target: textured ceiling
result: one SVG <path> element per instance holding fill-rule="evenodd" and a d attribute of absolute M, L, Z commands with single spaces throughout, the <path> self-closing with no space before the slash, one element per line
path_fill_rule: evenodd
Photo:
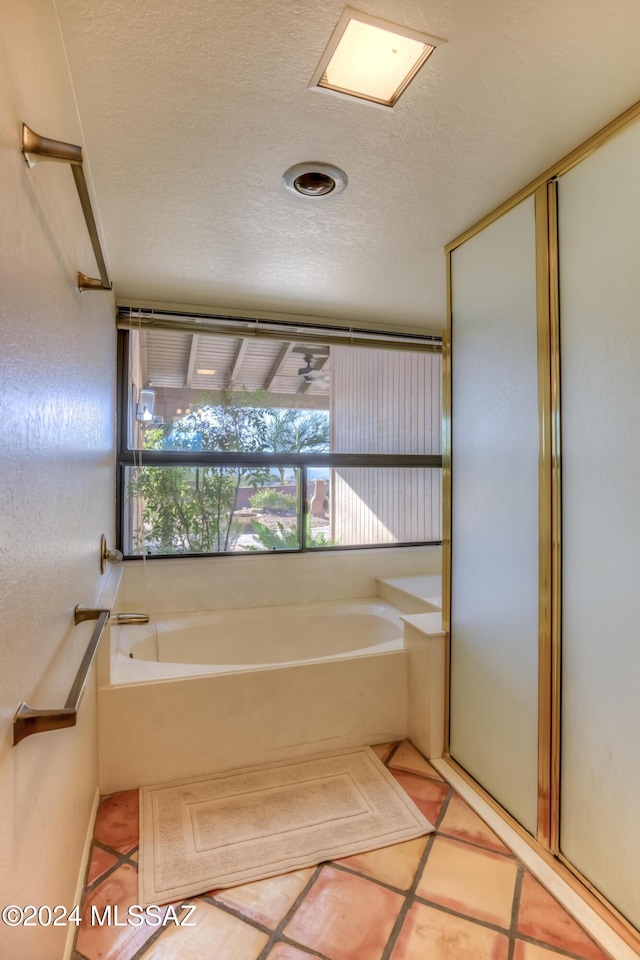
<path fill-rule="evenodd" d="M 109 261 L 118 297 L 305 314 L 387 324 L 441 328 L 446 310 L 443 245 L 639 98 L 640 6 L 636 0 L 370 0 L 353 6 L 446 39 L 393 110 L 308 90 L 307 85 L 343 7 L 341 0 L 185 0 L 57 0 Z M 340 165 L 350 177 L 346 192 L 325 201 L 306 201 L 284 192 L 279 179 L 288 165 L 305 160 L 320 160 Z"/>

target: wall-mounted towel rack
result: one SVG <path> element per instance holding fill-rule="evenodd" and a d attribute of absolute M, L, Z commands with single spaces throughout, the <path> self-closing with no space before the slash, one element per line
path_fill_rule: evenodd
<path fill-rule="evenodd" d="M 87 620 L 97 620 L 88 645 L 79 667 L 64 707 L 55 709 L 33 709 L 23 702 L 19 705 L 13 720 L 13 746 L 17 745 L 20 741 L 33 734 L 75 725 L 80 704 L 88 677 L 102 633 L 110 615 L 110 610 L 85 608 L 79 605 L 74 610 L 75 625 Z"/>
<path fill-rule="evenodd" d="M 112 288 L 100 243 L 99 236 L 91 204 L 83 169 L 83 152 L 80 146 L 40 136 L 23 123 L 22 132 L 22 151 L 26 161 L 31 168 L 40 161 L 54 161 L 68 163 L 71 168 L 100 274 L 100 279 L 89 277 L 78 271 L 78 287 L 81 291 L 88 290 L 108 290 Z"/>

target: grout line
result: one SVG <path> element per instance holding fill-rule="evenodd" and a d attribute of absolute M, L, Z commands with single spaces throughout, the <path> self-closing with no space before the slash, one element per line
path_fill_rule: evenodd
<path fill-rule="evenodd" d="M 83 911 L 86 902 L 87 896 L 91 894 L 107 879 L 113 874 L 123 865 L 127 864 L 134 868 L 138 873 L 138 863 L 129 859 L 130 855 L 140 848 L 137 846 L 128 851 L 128 854 L 123 854 L 113 848 L 106 845 L 99 841 L 93 840 L 88 859 L 85 877 L 85 884 L 82 893 L 80 904 Z M 87 881 L 94 850 L 96 848 L 108 853 L 116 857 L 116 861 L 93 881 L 89 885 Z M 76 945 L 80 928 L 78 924 L 76 929 L 73 941 L 73 951 L 76 952 Z"/>
<path fill-rule="evenodd" d="M 450 786 L 447 781 L 429 776 L 425 774 L 396 767 L 390 766 L 388 769 L 391 774 L 397 773 L 407 777 L 438 784 L 449 787 Z"/>
<path fill-rule="evenodd" d="M 436 771 L 431 762 L 407 737 L 403 739 L 395 742 L 391 748 L 388 755 L 384 761 L 380 761 L 390 770 L 394 769 L 400 772 L 413 774 L 422 778 L 428 779 L 440 783 L 448 782 Z M 425 760 L 434 771 L 434 776 L 427 773 L 422 773 L 398 767 L 391 768 L 390 764 L 395 755 L 404 742 L 409 744 L 422 759 Z"/>
<path fill-rule="evenodd" d="M 433 760 L 430 758 L 407 737 L 404 742 L 408 742 L 415 752 L 432 768 L 436 774 L 439 780 L 443 782 L 447 782 L 445 779 L 433 765 Z M 439 758 L 432 758 L 435 759 L 441 759 Z"/>
<path fill-rule="evenodd" d="M 450 803 L 456 792 L 449 786 L 446 793 L 437 818 L 434 824 L 435 829 L 430 836 L 431 842 L 428 846 L 428 853 L 430 853 L 435 839 L 439 834 L 440 825 L 444 819 Z M 423 859 L 419 865 L 415 875 L 414 880 L 409 895 L 413 895 L 418 885 L 423 873 L 428 858 L 428 854 Z"/>
<path fill-rule="evenodd" d="M 252 917 L 249 917 L 241 912 L 238 908 L 233 907 L 228 904 L 213 897 L 205 896 L 190 898 L 194 900 L 198 899 L 210 905 L 219 909 L 223 912 L 243 921 L 248 923 L 255 928 L 271 937 L 273 930 L 269 927 Z"/>
<path fill-rule="evenodd" d="M 385 761 L 384 760 L 384 765 L 388 768 L 391 760 L 399 748 L 401 744 L 406 741 L 400 740 L 395 743 L 395 746 L 392 747 Z"/>
<path fill-rule="evenodd" d="M 347 866 L 338 861 L 327 861 L 327 864 L 334 868 L 358 877 L 365 879 L 391 891 L 405 896 L 409 895 L 410 888 L 402 889 L 395 886 L 361 871 L 354 867 Z M 501 855 L 510 860 L 515 858 L 511 855 L 508 856 L 499 852 L 464 840 L 450 835 L 441 833 L 437 830 L 432 832 L 434 835 L 436 832 L 438 837 L 468 846 L 482 853 L 495 854 Z M 432 834 L 426 834 L 427 837 Z"/>
<path fill-rule="evenodd" d="M 83 895 L 83 906 L 86 899 L 87 895 L 91 894 L 101 883 L 112 875 L 123 863 L 119 860 L 93 881 L 90 885 L 86 886 Z"/>
<path fill-rule="evenodd" d="M 523 884 L 525 875 L 528 873 L 526 866 L 519 862 L 519 870 L 514 893 L 514 912 L 512 920 L 512 933 L 515 943 L 515 938 L 519 939 L 526 942 L 552 950 L 561 955 L 576 960 L 586 960 L 582 955 L 523 933 L 518 933 L 517 925 Z M 575 920 L 574 921 L 584 935 L 590 940 L 592 939 Z"/>
<path fill-rule="evenodd" d="M 421 756 L 428 764 L 432 766 L 432 762 L 430 758 L 425 755 L 420 748 L 419 748 L 408 738 L 406 738 L 406 742 L 408 742 L 419 756 Z"/>
<path fill-rule="evenodd" d="M 569 960 L 585 960 L 584 955 L 572 952 L 567 950 L 561 946 L 557 946 L 546 941 L 539 940 L 533 937 L 520 933 L 516 938 L 525 942 L 548 950 L 553 951 Z M 606 953 L 594 942 L 595 947 L 606 957 Z"/>
<path fill-rule="evenodd" d="M 412 883 L 412 887 L 409 892 L 405 892 L 404 899 L 399 911 L 380 960 L 388 960 L 397 942 L 404 924 L 407 915 L 412 904 L 410 893 L 416 882 L 416 878 L 421 871 L 421 867 L 427 859 L 436 833 L 432 833 L 429 837 Z"/>
<path fill-rule="evenodd" d="M 279 940 L 274 940 L 271 945 L 272 947 L 280 943 L 292 946 L 303 953 L 319 959 L 320 960 L 332 960 L 332 958 L 319 952 L 312 948 L 293 940 L 282 933 Z"/>
<path fill-rule="evenodd" d="M 160 926 L 152 933 L 135 954 L 131 956 L 130 960 L 142 960 L 148 948 L 152 946 L 160 937 L 166 928 Z"/>
<path fill-rule="evenodd" d="M 119 851 L 112 847 L 104 843 L 93 838 L 93 846 L 103 850 L 104 851 L 112 854 L 117 856 L 121 855 Z"/>
<path fill-rule="evenodd" d="M 116 862 L 109 867 L 90 884 L 85 884 L 83 892 L 82 903 L 84 904 L 87 894 L 91 893 L 106 879 L 122 866 L 127 865 L 131 866 L 137 871 L 138 867 L 137 863 L 129 858 L 130 854 L 134 853 L 139 847 L 130 850 L 128 854 L 124 854 L 97 841 L 93 841 L 93 844 L 89 858 L 87 871 L 90 866 L 94 847 L 100 849 L 116 857 Z"/>
<path fill-rule="evenodd" d="M 289 922 L 303 902 L 315 883 L 321 871 L 324 864 L 319 864 L 316 868 L 304 887 L 287 912 L 277 925 L 273 931 L 270 931 L 270 938 L 256 960 L 265 960 L 278 939 L 284 939 L 288 942 L 295 943 L 284 936 L 283 931 Z M 315 956 L 323 956 L 316 953 Z"/>
<path fill-rule="evenodd" d="M 446 784 L 446 781 L 439 777 L 432 776 L 426 773 L 420 772 L 403 767 L 393 766 L 389 766 L 389 772 L 395 772 L 423 779 L 433 783 Z"/>
<path fill-rule="evenodd" d="M 419 903 L 442 912 L 474 923 L 504 935 L 508 932 L 505 928 L 493 923 L 469 916 L 469 915 L 429 900 L 416 892 L 427 862 L 428 855 L 418 869 L 412 889 L 409 895 L 412 903 Z M 458 794 L 450 785 L 448 793 L 437 820 L 434 841 L 436 836 L 442 836 L 439 832 L 440 825 L 444 819 L 446 812 L 451 801 Z M 446 837 L 446 839 L 458 839 Z"/>
<path fill-rule="evenodd" d="M 466 839 L 444 831 L 442 832 L 438 831 L 438 835 L 445 839 L 449 839 L 481 851 L 487 853 L 494 854 L 512 860 L 517 859 L 516 855 L 507 849 L 506 851 L 496 850 L 490 847 Z"/>
<path fill-rule="evenodd" d="M 404 897 L 407 897 L 407 889 L 403 890 L 377 878 L 361 872 L 353 868 L 343 865 L 337 861 L 330 861 L 326 864 L 334 869 L 368 881 L 374 884 Z"/>
<path fill-rule="evenodd" d="M 439 903 L 417 894 L 415 894 L 413 898 L 415 902 L 451 916 L 468 921 L 505 936 L 509 935 L 509 928 L 500 925 L 491 921 L 484 920 Z"/>
<path fill-rule="evenodd" d="M 437 835 L 438 827 L 444 817 L 453 793 L 449 786 L 434 826 L 435 830 L 429 835 L 425 849 L 421 857 L 411 885 L 405 893 L 405 898 L 392 929 L 380 960 L 388 960 L 398 940 L 407 915 L 414 901 L 414 896 Z"/>
<path fill-rule="evenodd" d="M 123 858 L 127 859 L 139 849 L 139 843 L 130 848 L 127 852 L 123 852 L 100 841 L 93 839 L 93 847 L 97 848 L 114 856 L 119 859 Z"/>
<path fill-rule="evenodd" d="M 155 943 L 169 927 L 161 925 L 155 930 L 154 930 L 141 946 L 136 953 L 131 956 L 128 960 L 141 960 L 147 951 L 147 949 Z M 180 908 L 176 910 L 178 917 L 180 917 L 184 911 L 183 905 L 181 904 Z"/>
<path fill-rule="evenodd" d="M 518 863 L 518 869 L 515 881 L 512 903 L 512 909 L 511 922 L 509 932 L 509 948 L 507 960 L 513 960 L 518 924 L 519 911 L 524 873 L 524 869 L 522 865 Z"/>

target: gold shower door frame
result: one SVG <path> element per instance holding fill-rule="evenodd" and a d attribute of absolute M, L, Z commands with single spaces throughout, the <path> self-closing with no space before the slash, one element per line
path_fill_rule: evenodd
<path fill-rule="evenodd" d="M 584 143 L 446 246 L 447 327 L 443 343 L 443 602 L 442 613 L 446 642 L 445 677 L 445 759 L 536 852 L 548 862 L 628 944 L 639 950 L 640 933 L 561 852 L 560 845 L 561 661 L 561 454 L 560 333 L 557 178 L 568 171 L 640 115 L 639 101 Z M 536 285 L 539 424 L 539 642 L 538 721 L 538 796 L 536 837 L 530 835 L 450 754 L 451 598 L 452 463 L 452 299 L 451 252 L 532 194 L 535 200 Z"/>

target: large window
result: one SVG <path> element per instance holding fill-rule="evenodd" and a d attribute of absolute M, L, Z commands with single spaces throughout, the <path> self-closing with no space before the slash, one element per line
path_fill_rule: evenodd
<path fill-rule="evenodd" d="M 120 547 L 128 557 L 310 550 L 441 542 L 441 343 L 435 339 L 387 336 L 257 321 L 214 318 L 130 316 L 121 310 L 118 498 Z"/>

